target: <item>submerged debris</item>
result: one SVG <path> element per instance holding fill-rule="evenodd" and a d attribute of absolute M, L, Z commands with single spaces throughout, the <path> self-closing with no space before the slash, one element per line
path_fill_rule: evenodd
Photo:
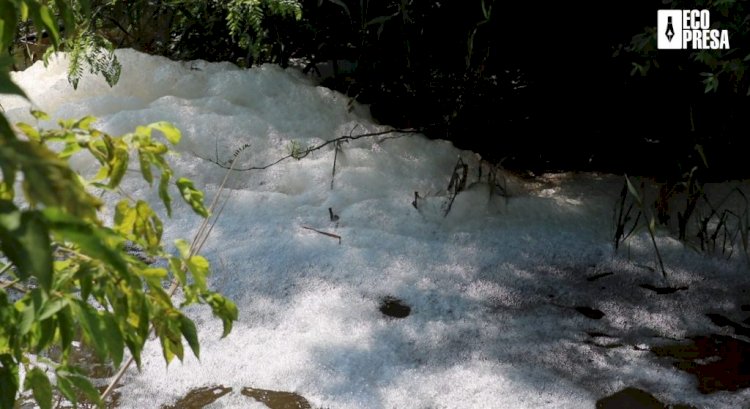
<path fill-rule="evenodd" d="M 601 273 L 590 276 L 586 278 L 587 281 L 592 282 L 597 280 L 614 274 L 613 272 L 603 272 L 605 273 Z"/>
<path fill-rule="evenodd" d="M 173 405 L 165 405 L 160 408 L 165 409 L 200 409 L 214 402 L 223 396 L 231 392 L 232 388 L 221 385 L 216 386 L 211 386 L 196 388 L 187 393 L 184 397 L 180 399 Z"/>
<path fill-rule="evenodd" d="M 311 409 L 311 406 L 305 398 L 295 393 L 269 390 L 246 387 L 241 390 L 241 394 L 262 403 L 270 409 Z M 196 388 L 190 391 L 173 405 L 163 405 L 161 409 L 201 409 L 215 402 L 226 395 L 232 392 L 232 388 L 219 385 Z"/>
<path fill-rule="evenodd" d="M 407 305 L 401 300 L 397 298 L 391 296 L 387 296 L 382 299 L 379 309 L 384 315 L 395 318 L 404 318 L 408 316 L 411 311 L 411 307 Z"/>
<path fill-rule="evenodd" d="M 249 386 L 242 389 L 241 394 L 252 398 L 264 404 L 271 409 L 311 409 L 311 406 L 305 398 L 295 393 L 269 390 L 250 388 Z"/>
<path fill-rule="evenodd" d="M 688 286 L 674 287 L 658 287 L 648 284 L 640 284 L 639 287 L 652 291 L 659 295 L 665 295 L 674 293 L 680 291 L 688 290 Z"/>
<path fill-rule="evenodd" d="M 601 399 L 596 402 L 596 409 L 692 409 L 696 409 L 692 406 L 686 405 L 671 405 L 665 404 L 649 393 L 640 389 L 632 387 L 628 387 L 610 396 Z"/>
<path fill-rule="evenodd" d="M 576 306 L 578 307 L 574 307 L 576 311 L 580 313 L 588 318 L 598 320 L 604 317 L 605 315 L 602 311 L 588 307 L 584 306 Z"/>
<path fill-rule="evenodd" d="M 750 343 L 732 337 L 720 335 L 710 335 L 690 338 L 690 343 L 680 343 L 652 348 L 651 351 L 658 356 L 678 359 L 674 366 L 684 371 L 695 375 L 698 379 L 698 389 L 701 393 L 708 394 L 720 391 L 734 391 L 745 388 L 750 387 Z"/>

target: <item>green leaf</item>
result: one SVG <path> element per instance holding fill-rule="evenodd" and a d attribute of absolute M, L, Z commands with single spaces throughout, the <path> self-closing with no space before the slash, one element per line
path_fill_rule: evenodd
<path fill-rule="evenodd" d="M 108 185 L 110 188 L 114 188 L 119 185 L 127 170 L 129 162 L 129 155 L 127 149 L 117 145 L 114 152 L 114 156 L 110 165 L 110 179 Z"/>
<path fill-rule="evenodd" d="M 66 161 L 59 159 L 56 153 L 37 143 L 13 139 L 0 145 L 0 163 L 8 162 L 17 164 L 23 174 L 23 188 L 27 201 L 32 206 L 42 203 L 48 206 L 60 206 L 65 208 L 69 213 L 90 219 L 96 217 L 96 211 L 101 202 L 86 192 L 76 173 L 70 169 Z"/>
<path fill-rule="evenodd" d="M 204 193 L 196 189 L 195 188 L 192 181 L 184 177 L 177 180 L 176 184 L 185 202 L 189 204 L 194 212 L 204 217 L 208 217 L 208 212 L 203 203 Z"/>
<path fill-rule="evenodd" d="M 87 337 L 91 342 L 98 357 L 103 360 L 107 359 L 108 353 L 107 343 L 105 339 L 106 325 L 102 316 L 100 316 L 96 310 L 88 304 L 77 299 L 72 305 L 77 316 L 80 320 L 81 327 Z"/>
<path fill-rule="evenodd" d="M 112 314 L 106 313 L 102 317 L 104 325 L 103 332 L 105 342 L 115 367 L 119 367 L 123 359 L 124 349 L 125 346 L 122 334 Z"/>
<path fill-rule="evenodd" d="M 180 315 L 180 328 L 183 335 L 187 341 L 196 358 L 200 358 L 200 348 L 197 334 L 197 330 L 192 320 L 183 315 Z"/>
<path fill-rule="evenodd" d="M 73 242 L 78 245 L 83 253 L 91 257 L 102 261 L 111 266 L 123 274 L 127 274 L 127 265 L 121 253 L 113 248 L 113 241 L 118 240 L 117 236 L 106 228 L 94 226 L 64 212 L 57 208 L 45 208 L 43 211 L 44 216 L 47 220 L 51 230 L 65 240 Z"/>
<path fill-rule="evenodd" d="M 73 127 L 76 128 L 83 130 L 89 131 L 92 123 L 94 123 L 97 119 L 96 117 L 92 116 L 85 116 L 74 123 Z"/>
<path fill-rule="evenodd" d="M 40 33 L 42 29 L 46 30 L 52 43 L 55 48 L 59 47 L 60 36 L 55 19 L 47 6 L 35 1 L 26 1 L 25 3 L 28 7 L 30 17 L 32 18 L 37 29 Z"/>
<path fill-rule="evenodd" d="M 12 64 L 13 62 L 11 58 L 3 55 L 0 59 L 0 94 L 9 94 L 18 95 L 28 99 L 24 91 L 19 87 L 11 80 L 10 75 L 8 69 Z"/>
<path fill-rule="evenodd" d="M 32 126 L 28 124 L 24 123 L 17 123 L 16 126 L 19 129 L 30 139 L 36 141 L 40 141 L 41 138 L 38 130 Z"/>
<path fill-rule="evenodd" d="M 187 284 L 187 280 L 185 272 L 182 267 L 181 259 L 174 257 L 170 257 L 169 260 L 170 269 L 175 276 L 179 282 L 183 286 Z"/>
<path fill-rule="evenodd" d="M 41 310 L 38 315 L 37 319 L 42 321 L 58 313 L 62 309 L 67 307 L 69 303 L 69 300 L 65 298 L 56 298 L 54 299 L 50 299 L 43 303 Z"/>
<path fill-rule="evenodd" d="M 150 123 L 149 128 L 158 130 L 163 133 L 165 137 L 168 141 L 174 145 L 180 142 L 181 136 L 180 130 L 172 124 L 167 122 L 163 122 Z"/>
<path fill-rule="evenodd" d="M 7 201 L 0 201 L 0 248 L 3 252 L 17 267 L 20 279 L 25 279 L 31 276 L 36 277 L 43 288 L 49 291 L 52 281 L 52 258 L 49 235 L 48 231 L 43 219 L 38 211 L 20 211 L 11 203 Z"/>
<path fill-rule="evenodd" d="M 196 284 L 200 290 L 204 291 L 207 289 L 207 285 L 206 280 L 210 272 L 209 268 L 210 268 L 208 261 L 204 257 L 197 255 L 195 255 L 186 260 L 187 265 L 194 279 Z"/>
<path fill-rule="evenodd" d="M 139 271 L 141 275 L 146 278 L 151 278 L 162 279 L 167 277 L 168 273 L 166 269 L 162 268 L 145 268 Z"/>
<path fill-rule="evenodd" d="M 186 259 L 190 257 L 190 245 L 186 240 L 182 239 L 177 239 L 174 243 L 179 252 L 181 257 L 184 259 Z"/>
<path fill-rule="evenodd" d="M 0 142 L 12 141 L 15 142 L 16 140 L 15 134 L 10 125 L 7 121 L 4 115 L 0 115 Z M 0 68 L 0 88 L 2 85 L 2 71 Z M 7 156 L 0 150 L 0 159 L 4 159 L 3 156 Z M 4 160 L 0 160 L 0 164 L 4 164 L 8 161 Z"/>
<path fill-rule="evenodd" d="M 13 409 L 14 407 L 16 395 L 19 387 L 19 376 L 17 363 L 10 354 L 2 354 L 0 357 L 0 409 Z"/>
<path fill-rule="evenodd" d="M 164 170 L 161 175 L 160 180 L 158 191 L 159 196 L 164 204 L 167 211 L 167 215 L 171 218 L 172 211 L 171 206 L 171 198 L 168 192 L 169 183 L 171 176 L 171 172 Z"/>
<path fill-rule="evenodd" d="M 68 373 L 59 369 L 56 371 L 57 383 L 57 387 L 60 391 L 63 396 L 67 399 L 76 407 L 78 400 L 77 394 L 75 392 L 73 385 L 70 380 L 64 375 Z"/>
<path fill-rule="evenodd" d="M 48 319 L 37 323 L 38 332 L 36 331 L 34 342 L 34 352 L 40 352 L 46 350 L 50 345 L 54 339 L 57 327 L 57 322 L 53 317 Z"/>
<path fill-rule="evenodd" d="M 46 113 L 44 111 L 31 109 L 30 112 L 33 117 L 40 121 L 47 121 L 51 120 L 50 116 Z"/>
<path fill-rule="evenodd" d="M 55 4 L 60 12 L 63 18 L 64 24 L 67 32 L 73 32 L 75 29 L 75 19 L 72 8 L 67 0 L 55 0 Z"/>
<path fill-rule="evenodd" d="M 32 304 L 24 305 L 20 315 L 21 319 L 18 328 L 18 333 L 22 335 L 26 335 L 32 328 L 35 322 L 35 310 Z"/>
<path fill-rule="evenodd" d="M 146 201 L 139 200 L 136 205 L 136 209 L 137 215 L 134 232 L 139 242 L 143 244 L 147 250 L 157 250 L 161 243 L 161 238 L 163 231 L 163 226 L 161 221 L 150 207 Z"/>
<path fill-rule="evenodd" d="M 16 7 L 13 1 L 5 0 L 0 0 L 0 49 L 7 50 L 11 45 L 15 38 L 16 25 L 19 18 Z"/>
<path fill-rule="evenodd" d="M 141 361 L 140 355 L 144 344 L 149 335 L 150 328 L 149 325 L 149 308 L 148 304 L 143 297 L 138 297 L 137 299 L 130 302 L 131 316 L 128 320 L 130 327 L 136 330 L 130 330 L 123 333 L 124 341 L 135 361 L 138 368 L 140 369 Z"/>
<path fill-rule="evenodd" d="M 135 208 L 129 206 L 129 202 L 126 198 L 118 202 L 115 208 L 114 225 L 113 229 L 117 232 L 123 234 L 127 239 L 132 239 L 136 221 L 138 215 Z"/>
<path fill-rule="evenodd" d="M 204 296 L 206 302 L 212 309 L 213 314 L 221 319 L 223 324 L 223 333 L 222 338 L 227 336 L 232 330 L 233 321 L 238 320 L 238 311 L 236 305 L 230 300 L 217 293 L 206 293 Z"/>
<path fill-rule="evenodd" d="M 62 380 L 73 386 L 87 398 L 99 407 L 103 407 L 103 403 L 100 395 L 97 389 L 93 385 L 85 376 L 65 370 L 57 370 L 58 383 Z"/>
<path fill-rule="evenodd" d="M 138 154 L 139 164 L 142 176 L 143 176 L 144 180 L 148 182 L 149 186 L 151 186 L 153 182 L 153 174 L 151 170 L 150 154 L 143 151 L 144 150 L 139 150 Z"/>
<path fill-rule="evenodd" d="M 33 367 L 26 375 L 24 383 L 24 387 L 26 390 L 31 389 L 33 393 L 34 398 L 41 409 L 52 409 L 52 386 L 46 374 L 38 367 Z"/>
<path fill-rule="evenodd" d="M 81 146 L 77 143 L 69 143 L 67 144 L 66 144 L 64 149 L 59 153 L 59 157 L 63 159 L 68 158 L 74 154 L 81 150 Z"/>
<path fill-rule="evenodd" d="M 168 364 L 174 359 L 176 353 L 172 349 L 177 349 L 176 343 L 170 341 L 167 335 L 161 334 L 160 341 L 165 362 Z"/>
<path fill-rule="evenodd" d="M 60 340 L 63 351 L 64 354 L 68 352 L 76 334 L 77 329 L 74 323 L 70 307 L 65 307 L 57 316 L 59 323 L 59 328 Z"/>

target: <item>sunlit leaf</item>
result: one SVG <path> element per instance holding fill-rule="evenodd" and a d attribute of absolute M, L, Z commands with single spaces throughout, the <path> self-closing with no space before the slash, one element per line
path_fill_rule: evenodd
<path fill-rule="evenodd" d="M 127 149 L 123 147 L 119 146 L 115 148 L 114 157 L 111 163 L 110 179 L 108 185 L 110 188 L 114 188 L 118 186 L 124 176 L 128 166 L 129 162 L 129 155 Z"/>
<path fill-rule="evenodd" d="M 30 139 L 36 141 L 40 141 L 41 138 L 38 130 L 32 126 L 28 124 L 24 123 L 18 123 L 17 122 L 16 127 L 20 130 Z"/>
<path fill-rule="evenodd" d="M 190 252 L 190 245 L 186 240 L 182 239 L 177 239 L 174 243 L 176 247 L 180 253 L 180 256 L 184 259 L 185 259 L 189 258 Z"/>
<path fill-rule="evenodd" d="M 150 128 L 158 130 L 163 133 L 165 137 L 170 143 L 175 144 L 179 143 L 181 136 L 180 130 L 170 123 L 166 122 L 159 122 L 148 125 Z"/>
<path fill-rule="evenodd" d="M 145 268 L 139 271 L 140 275 L 147 278 L 153 278 L 162 279 L 167 277 L 168 273 L 166 269 L 162 268 Z"/>
<path fill-rule="evenodd" d="M 49 115 L 43 111 L 31 109 L 30 112 L 33 117 L 40 121 L 47 121 L 51 119 Z"/>
<path fill-rule="evenodd" d="M 170 257 L 169 261 L 170 269 L 177 279 L 180 284 L 184 286 L 187 282 L 186 274 L 182 267 L 182 263 L 180 259 L 175 257 Z"/>
<path fill-rule="evenodd" d="M 115 207 L 114 225 L 113 229 L 129 238 L 132 237 L 137 215 L 135 208 L 129 206 L 129 200 L 124 199 L 119 201 Z"/>
<path fill-rule="evenodd" d="M 93 116 L 87 116 L 75 122 L 74 127 L 77 128 L 84 130 L 90 130 L 90 128 L 91 124 L 95 122 L 97 118 Z"/>
<path fill-rule="evenodd" d="M 186 178 L 181 178 L 176 181 L 176 184 L 183 198 L 191 207 L 196 213 L 204 217 L 208 217 L 208 211 L 203 204 L 204 194 L 203 192 L 196 189 L 195 188 L 192 181 Z"/>

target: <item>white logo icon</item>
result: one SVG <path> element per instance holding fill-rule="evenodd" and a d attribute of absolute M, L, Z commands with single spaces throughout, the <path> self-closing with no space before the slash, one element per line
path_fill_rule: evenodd
<path fill-rule="evenodd" d="M 690 49 L 694 50 L 709 49 L 729 49 L 729 36 L 727 30 L 711 29 L 710 20 L 710 12 L 706 10 L 657 10 L 657 45 L 659 49 Z"/>

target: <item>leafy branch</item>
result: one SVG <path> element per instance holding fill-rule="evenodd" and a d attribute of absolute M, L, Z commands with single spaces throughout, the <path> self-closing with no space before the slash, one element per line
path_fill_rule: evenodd
<path fill-rule="evenodd" d="M 101 406 L 104 401 L 81 369 L 71 361 L 72 345 L 78 336 L 91 347 L 99 359 L 121 365 L 126 347 L 133 361 L 140 365 L 140 356 L 151 328 L 160 341 L 166 363 L 184 356 L 183 338 L 195 355 L 199 357 L 199 344 L 194 324 L 179 308 L 189 304 L 207 304 L 223 323 L 226 336 L 237 318 L 237 309 L 231 301 L 208 289 L 209 262 L 183 241 L 177 240 L 178 256 L 168 252 L 162 242 L 163 223 L 148 203 L 125 196 L 115 205 L 113 221 L 108 228 L 98 215 L 104 204 L 87 190 L 93 187 L 117 194 L 133 153 L 138 155 L 143 180 L 151 186 L 158 175 L 159 195 L 168 214 L 172 211 L 168 189 L 174 173 L 164 158 L 170 148 L 156 138 L 158 132 L 171 144 L 179 143 L 180 131 L 169 123 L 161 122 L 137 127 L 135 131 L 121 136 L 112 136 L 91 127 L 96 118 L 86 117 L 79 120 L 59 120 L 59 129 L 43 130 L 22 122 L 16 126 L 27 139 L 0 132 L 0 252 L 9 262 L 1 269 L 11 280 L 0 288 L 0 386 L 3 391 L 0 408 L 13 408 L 18 390 L 30 390 L 43 409 L 51 408 L 53 384 L 48 377 L 48 370 L 54 371 L 55 386 L 59 393 L 75 405 L 81 396 Z M 203 195 L 188 179 L 179 178 L 174 183 L 183 199 L 197 214 L 207 218 L 209 211 L 203 204 Z M 100 163 L 100 171 L 88 180 L 69 169 L 69 157 L 85 152 Z M 51 349 L 60 348 L 60 360 L 45 360 L 44 368 L 28 357 Z M 133 245 L 143 250 L 148 259 L 161 260 L 166 267 L 156 267 L 127 251 Z M 14 303 L 7 295 L 5 288 L 23 282 L 24 294 Z M 171 295 L 179 288 L 186 296 L 180 307 L 172 304 Z M 162 281 L 171 274 L 174 278 L 172 288 L 165 292 Z M 19 174 L 23 176 L 19 197 L 16 181 Z M 38 119 L 49 119 L 44 113 L 33 112 Z M 22 385 L 19 368 L 24 367 L 25 378 Z M 47 147 L 53 143 L 60 148 L 55 152 Z"/>

